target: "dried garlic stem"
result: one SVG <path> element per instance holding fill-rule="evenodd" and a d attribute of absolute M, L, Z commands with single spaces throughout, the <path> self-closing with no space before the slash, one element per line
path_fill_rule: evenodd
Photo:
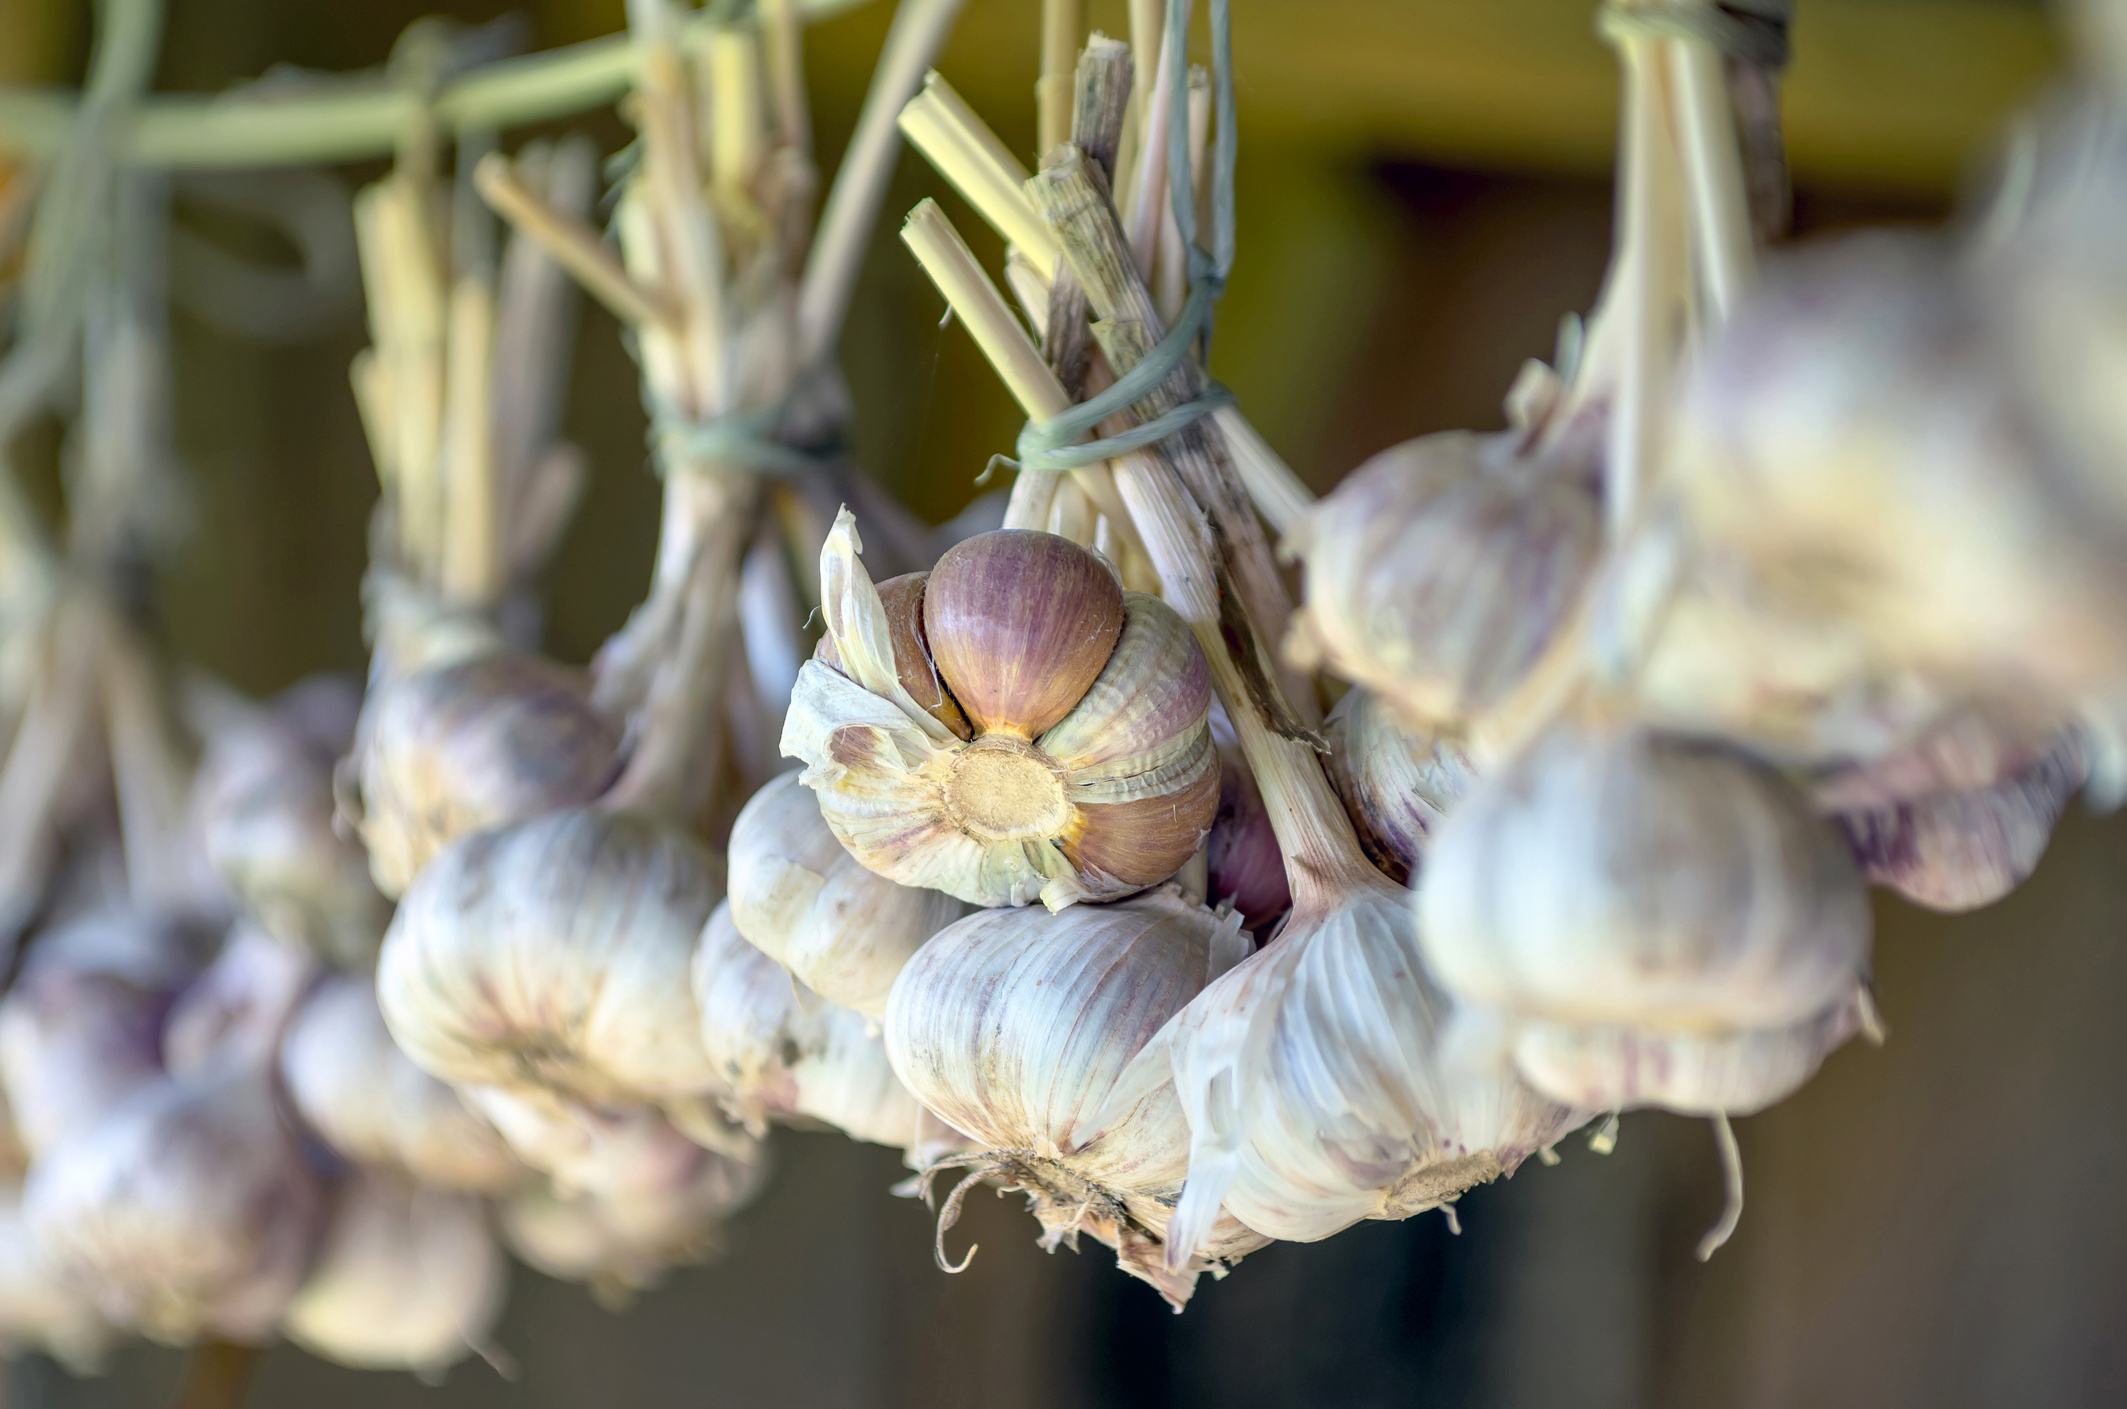
<path fill-rule="evenodd" d="M 1616 40 L 1625 75 L 1617 244 L 1620 256 L 1617 308 L 1624 348 L 1607 446 L 1606 519 L 1615 538 L 1634 518 L 1653 453 L 1670 334 L 1665 274 L 1679 254 L 1672 243 L 1674 231 L 1663 218 L 1665 179 L 1673 152 L 1660 55 L 1668 41 L 1625 33 Z"/>
<path fill-rule="evenodd" d="M 1044 152 L 1070 138 L 1074 97 L 1074 72 L 1083 24 L 1082 0 L 1043 0 L 1040 74 L 1036 86 L 1037 116 L 1037 150 Z"/>
<path fill-rule="evenodd" d="M 757 37 L 751 29 L 725 25 L 712 28 L 705 54 L 709 173 L 718 201 L 747 208 L 753 205 L 751 188 L 766 156 L 768 143 L 761 55 Z"/>
<path fill-rule="evenodd" d="M 537 242 L 552 258 L 621 321 L 637 326 L 672 323 L 678 314 L 656 294 L 633 281 L 611 249 L 585 222 L 554 209 L 520 179 L 508 157 L 492 152 L 481 159 L 474 170 L 475 187 L 494 210 L 527 237 Z"/>
<path fill-rule="evenodd" d="M 48 668 L 38 671 L 0 772 L 0 959 L 9 955 L 41 902 L 45 870 L 57 841 L 55 812 L 69 785 L 77 781 L 82 752 L 95 719 L 94 694 L 102 647 L 103 611 L 75 593 L 60 601 L 47 629 Z"/>
<path fill-rule="evenodd" d="M 1699 249 L 1710 318 L 1717 324 L 1725 322 L 1755 275 L 1755 253 L 1743 167 L 1721 54 L 1702 39 L 1682 39 L 1669 43 L 1667 58 L 1691 200 L 1692 234 Z"/>
<path fill-rule="evenodd" d="M 803 17 L 799 0 L 763 0 L 760 6 L 765 44 L 769 85 L 774 107 L 779 145 L 809 165 L 812 158 L 812 131 L 803 64 Z"/>
<path fill-rule="evenodd" d="M 924 88 L 904 105 L 897 120 L 905 137 L 1010 244 L 1024 254 L 1047 281 L 1061 260 L 1061 248 L 1020 191 L 1029 173 L 943 78 L 934 72 L 927 76 Z"/>
<path fill-rule="evenodd" d="M 495 293 L 487 278 L 474 273 L 459 279 L 451 297 L 448 326 L 446 401 L 443 449 L 444 526 L 439 584 L 450 598 L 463 604 L 492 605 L 503 587 L 499 493 L 492 418 L 492 375 L 496 311 Z"/>
<path fill-rule="evenodd" d="M 1163 35 L 1146 115 L 1149 125 L 1145 130 L 1128 197 L 1128 246 L 1141 279 L 1151 275 L 1160 222 L 1167 216 L 1167 150 L 1170 108 L 1174 98 L 1171 66 L 1166 61 Z M 1053 153 L 1043 152 L 1043 164 L 1045 168 Z"/>

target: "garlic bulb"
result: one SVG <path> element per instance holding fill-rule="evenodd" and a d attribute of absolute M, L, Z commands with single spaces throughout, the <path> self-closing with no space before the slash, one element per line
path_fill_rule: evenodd
<path fill-rule="evenodd" d="M 429 667 L 373 685 L 365 710 L 356 760 L 361 799 L 359 829 L 377 885 L 387 896 L 401 896 L 429 861 L 453 839 L 485 828 L 574 807 L 599 796 L 617 776 L 623 731 L 593 706 L 587 684 L 578 674 L 535 656 L 500 650 Z"/>
<path fill-rule="evenodd" d="M 185 1078 L 166 1078 L 140 1090 L 105 1118 L 37 1159 L 28 1178 L 23 1206 L 39 1248 L 61 1277 L 92 1292 L 101 1313 L 115 1323 L 171 1343 L 208 1335 L 255 1344 L 269 1338 L 308 1267 L 324 1213 L 320 1185 L 278 1112 L 269 1067 L 233 1061 Z"/>
<path fill-rule="evenodd" d="M 292 1342 L 323 1358 L 358 1369 L 409 1369 L 431 1378 L 484 1344 L 500 1312 L 508 1271 L 478 1198 L 421 1187 L 394 1174 L 356 1169 L 340 1184 L 314 1265 L 287 1310 L 281 1326 Z"/>
<path fill-rule="evenodd" d="M 1286 655 L 1305 669 L 1325 667 L 1375 692 L 1414 732 L 1454 732 L 1502 702 L 1545 650 L 1576 603 L 1600 548 L 1600 511 L 1590 467 L 1597 456 L 1585 434 L 1535 451 L 1521 432 L 1485 436 L 1449 431 L 1390 448 L 1357 469 L 1288 533 L 1284 548 L 1304 565 L 1305 604 L 1294 614 Z"/>
<path fill-rule="evenodd" d="M 239 1061 L 249 1064 L 270 1063 L 286 1025 L 318 970 L 307 954 L 287 947 L 256 928 L 240 924 L 231 934 L 216 961 L 177 997 L 163 1032 L 163 1065 L 174 1075 L 189 1075 L 217 1063 Z"/>
<path fill-rule="evenodd" d="M 1241 916 L 1244 929 L 1260 934 L 1290 908 L 1291 896 L 1283 858 L 1261 793 L 1220 709 L 1213 714 L 1213 730 L 1222 757 L 1219 803 L 1205 847 L 1208 901 L 1228 904 Z"/>
<path fill-rule="evenodd" d="M 1128 894 L 1169 877 L 1197 850 L 1217 805 L 1218 761 L 1206 722 L 1211 698 L 1204 657 L 1179 616 L 1152 596 L 1122 591 L 1108 567 L 1089 551 L 1053 534 L 1008 530 L 973 537 L 948 550 L 926 578 L 875 588 L 860 562 L 854 521 L 845 509 L 822 550 L 822 595 L 832 651 L 804 665 L 786 722 L 782 752 L 802 759 L 829 828 L 866 867 L 903 885 L 932 887 L 979 906 L 1021 905 L 1038 898 L 1051 908 Z"/>
<path fill-rule="evenodd" d="M 730 1094 L 725 1103 L 757 1134 L 769 1117 L 810 1119 L 832 1126 L 857 1139 L 937 1155 L 961 1143 L 958 1136 L 920 1106 L 894 1075 L 881 1038 L 862 1015 L 803 990 L 788 970 L 745 940 L 732 918 L 733 903 L 727 900 L 711 915 L 695 958 L 692 983 L 701 1012 L 703 1044 Z M 809 792 L 792 789 L 807 808 L 812 808 Z"/>
<path fill-rule="evenodd" d="M 845 849 L 822 817 L 819 801 L 793 771 L 775 776 L 754 795 L 733 823 L 728 850 L 730 918 L 740 934 L 830 1003 L 874 1016 L 882 1012 L 895 976 L 910 955 L 942 927 L 967 912 L 964 904 L 941 891 L 901 885 L 868 869 Z"/>
<path fill-rule="evenodd" d="M 593 808 L 561 812 L 462 838 L 435 858 L 403 898 L 382 950 L 377 979 L 378 1002 L 394 1039 L 418 1066 L 456 1087 L 491 1086 L 577 1098 L 594 1105 L 622 1107 L 713 1090 L 716 1076 L 701 1048 L 698 1015 L 688 978 L 695 943 L 719 896 L 712 857 L 684 835 L 637 814 Z"/>
<path fill-rule="evenodd" d="M 2078 738 L 2067 734 L 2037 762 L 1990 785 L 1936 794 L 1834 815 L 1866 880 L 1889 888 L 1930 909 L 1953 912 L 1976 909 L 2002 898 L 2028 877 L 2036 867 L 2070 798 L 2084 782 L 2085 766 Z"/>
<path fill-rule="evenodd" d="M 105 1355 L 119 1337 L 85 1293 L 60 1279 L 41 1253 L 23 1214 L 21 1185 L 11 1181 L 0 1185 L 0 1350 L 11 1356 L 30 1349 L 51 1354 L 77 1376 L 100 1371 Z"/>
<path fill-rule="evenodd" d="M 1869 953 L 1870 915 L 1865 892 L 1838 833 L 1812 814 L 1804 798 L 1776 775 L 1713 749 L 1634 730 L 1611 735 L 1570 724 L 1556 728 L 1466 797 L 1436 836 L 1418 883 L 1419 936 L 1428 970 L 1458 999 L 1509 1018 L 1573 1029 L 1622 1028 L 1629 1043 L 1669 1036 L 1716 1038 L 1784 1030 L 1816 1021 L 1852 1000 Z M 1602 1109 L 1630 1104 L 1632 1092 L 1546 1083 L 1549 1066 L 1531 1062 L 1520 1069 L 1553 1097 Z M 1722 1108 L 1703 1092 L 1675 1102 L 1682 1109 Z"/>
<path fill-rule="evenodd" d="M 2066 701 L 2105 688 L 2127 671 L 2127 577 L 2116 549 L 2116 514 L 2065 466 L 1998 349 L 1989 344 L 1983 314 L 1945 249 L 1916 237 L 1875 234 L 1792 258 L 1712 345 L 1687 386 L 1664 455 L 1665 469 L 1709 552 L 1737 555 L 1777 608 L 1791 605 L 1802 619 L 1843 619 L 1857 626 L 1875 656 L 1961 688 L 2027 690 Z"/>
<path fill-rule="evenodd" d="M 706 1158 L 736 1164 L 765 1165 L 765 1149 L 738 1132 L 720 1132 L 723 1150 L 708 1148 L 661 1111 L 649 1107 L 603 1108 L 542 1093 L 474 1086 L 462 1094 L 469 1105 L 492 1124 L 524 1163 L 543 1173 L 564 1193 L 593 1192 L 615 1198 L 672 1187 L 696 1176 Z"/>
<path fill-rule="evenodd" d="M 1117 1250 L 1119 1264 L 1180 1306 L 1210 1261 L 1168 1257 L 1163 1244 L 1175 1197 L 1189 1171 L 1189 1132 L 1172 1087 L 1156 1081 L 1127 1103 L 1110 1099 L 1124 1068 L 1173 1014 L 1248 951 L 1236 917 L 1220 919 L 1168 885 L 1128 901 L 1049 914 L 1039 910 L 988 910 L 946 928 L 911 959 L 896 982 L 885 1018 L 886 1049 L 897 1076 L 926 1108 L 966 1135 L 981 1153 L 948 1160 L 997 1176 L 1029 1194 L 1047 1246 L 1084 1231 Z M 1227 1219 L 1196 1243 L 1207 1260 L 1236 1258 L 1261 1243 Z"/>
<path fill-rule="evenodd" d="M 280 1074 L 290 1102 L 307 1126 L 337 1153 L 360 1163 L 402 1170 L 423 1184 L 446 1190 L 498 1193 L 522 1183 L 529 1173 L 496 1131 L 451 1088 L 419 1069 L 392 1041 L 376 1002 L 374 982 L 366 976 L 343 975 L 327 978 L 307 998 L 290 1023 L 280 1050 Z"/>
<path fill-rule="evenodd" d="M 1385 875 L 1400 884 L 1407 884 L 1431 835 L 1475 781 L 1475 766 L 1465 749 L 1451 740 L 1414 736 L 1399 728 L 1376 695 L 1356 687 L 1341 700 L 1325 722 L 1324 732 L 1332 747 L 1326 769 L 1368 856 Z"/>
<path fill-rule="evenodd" d="M 197 969 L 192 937 L 171 923 L 118 912 L 101 911 L 37 937 L 12 988 L 0 1003 L 0 1077 L 18 1138 L 29 1155 L 40 1156 L 93 1125 L 162 1074 L 162 1033 L 176 991 Z"/>
<path fill-rule="evenodd" d="M 334 831 L 333 775 L 336 760 L 351 747 L 359 696 L 350 682 L 321 676 L 293 687 L 271 706 L 212 736 L 193 784 L 192 806 L 210 862 L 248 915 L 277 938 L 339 965 L 359 969 L 373 963 L 391 908 L 371 880 L 368 859 L 360 844 Z"/>

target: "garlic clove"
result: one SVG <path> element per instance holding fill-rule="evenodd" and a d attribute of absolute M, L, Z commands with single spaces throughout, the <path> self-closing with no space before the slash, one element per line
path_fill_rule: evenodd
<path fill-rule="evenodd" d="M 478 1198 L 421 1187 L 394 1174 L 356 1169 L 339 1186 L 314 1265 L 285 1312 L 282 1327 L 290 1340 L 313 1354 L 354 1369 L 408 1369 L 432 1378 L 484 1344 L 500 1312 L 507 1283 L 507 1267 Z"/>
<path fill-rule="evenodd" d="M 1683 1031 L 1785 1026 L 1820 1012 L 1850 988 L 1868 959 L 1871 920 L 1865 892 L 1842 840 L 1781 777 L 1716 750 L 1639 732 L 1608 736 L 1571 725 L 1556 728 L 1466 797 L 1438 832 L 1417 883 L 1420 940 L 1428 969 L 1457 999 L 1512 1014 L 1574 1024 L 1613 1024 Z"/>
<path fill-rule="evenodd" d="M 400 896 L 431 858 L 454 839 L 472 832 L 581 805 L 601 794 L 617 776 L 623 731 L 593 707 L 587 685 L 578 674 L 531 655 L 497 651 L 383 682 L 371 691 L 357 755 L 363 814 L 358 825 L 378 887 L 392 897 Z"/>
<path fill-rule="evenodd" d="M 1124 626 L 1102 669 L 1068 712 L 1037 739 L 1040 748 L 1079 781 L 1130 774 L 1139 758 L 1161 756 L 1182 741 L 1192 740 L 1205 733 L 1212 700 L 1208 666 L 1189 628 L 1168 605 L 1145 593 L 1123 592 Z"/>
<path fill-rule="evenodd" d="M 1208 897 L 1214 904 L 1227 903 L 1242 917 L 1243 928 L 1261 936 L 1293 904 L 1285 861 L 1258 785 L 1221 712 L 1213 714 L 1213 735 L 1220 752 L 1220 786 L 1218 806 L 1206 844 Z"/>
<path fill-rule="evenodd" d="M 178 996 L 162 1033 L 163 1066 L 174 1075 L 182 1076 L 205 1070 L 214 1063 L 260 1064 L 272 1060 L 289 1020 L 318 972 L 310 955 L 283 944 L 253 926 L 238 925 L 213 964 Z"/>
<path fill-rule="evenodd" d="M 437 856 L 405 895 L 385 940 L 377 977 L 378 1002 L 394 1038 L 415 1064 L 452 1085 L 547 1091 L 601 1105 L 625 1106 L 712 1090 L 717 1080 L 702 1050 L 688 971 L 697 936 L 719 897 L 714 860 L 694 842 L 644 817 L 599 809 L 576 809 L 461 838 Z"/>
<path fill-rule="evenodd" d="M 1989 786 L 1943 792 L 1875 808 L 1838 812 L 1834 817 L 1867 881 L 1888 887 L 1926 908 L 1949 912 L 1970 911 L 2000 900 L 2031 874 L 2044 853 L 2055 825 L 2087 774 L 2078 738 L 2070 733 L 2036 763 Z"/>
<path fill-rule="evenodd" d="M 292 1020 L 280 1048 L 280 1075 L 291 1104 L 307 1126 L 334 1151 L 353 1161 L 402 1170 L 422 1184 L 444 1189 L 498 1194 L 524 1182 L 529 1173 L 491 1124 L 467 1105 L 457 1092 L 420 1069 L 392 1041 L 376 1001 L 374 981 L 365 976 L 341 975 L 328 978 L 309 995 Z"/>
<path fill-rule="evenodd" d="M 159 1340 L 176 1344 L 209 1334 L 249 1344 L 267 1341 L 304 1277 L 324 1215 L 322 1192 L 294 1137 L 280 1120 L 269 1070 L 257 1065 L 215 1066 L 193 1078 L 166 1078 L 140 1090 L 103 1120 L 38 1159 L 26 1185 L 24 1209 L 41 1251 L 64 1279 L 91 1290 L 103 1316 Z"/>
<path fill-rule="evenodd" d="M 1750 1114 L 1786 1098 L 1808 1081 L 1828 1055 L 1865 1027 L 1859 990 L 1800 1022 L 1775 1028 L 1706 1032 L 1666 1032 L 1615 1025 L 1575 1025 L 1531 1019 L 1516 1023 L 1512 1045 L 1514 1064 L 1529 1084 L 1554 1098 L 1592 1110 L 1617 1110 L 1650 1106 L 1691 1115 Z"/>
<path fill-rule="evenodd" d="M 101 1372 L 108 1353 L 122 1337 L 103 1317 L 88 1294 L 61 1279 L 43 1256 L 24 1215 L 20 1183 L 0 1183 L 0 1346 L 11 1356 L 28 1350 L 51 1354 L 78 1377 Z"/>
<path fill-rule="evenodd" d="M 944 681 L 975 726 L 984 733 L 1000 731 L 1036 739 L 1072 711 L 1105 667 L 1125 623 L 1122 591 L 1110 569 L 1093 553 L 1060 536 L 1024 530 L 999 530 L 957 543 L 939 558 L 925 585 L 922 608 L 924 635 Z"/>
<path fill-rule="evenodd" d="M 1368 856 L 1389 880 L 1407 884 L 1430 838 L 1476 779 L 1475 764 L 1463 746 L 1449 739 L 1412 735 L 1399 728 L 1379 698 L 1363 688 L 1354 688 L 1333 709 L 1323 728 L 1331 747 L 1326 769 Z"/>
<path fill-rule="evenodd" d="M 923 636 L 922 607 L 927 573 L 910 573 L 876 584 L 891 642 L 891 652 L 900 683 L 921 708 L 963 740 L 972 737 L 974 731 L 964 712 L 946 689 Z M 840 654 L 831 635 L 823 635 L 813 658 L 840 670 Z"/>
<path fill-rule="evenodd" d="M 750 799 L 733 824 L 728 850 L 730 917 L 742 935 L 828 1001 L 875 1016 L 882 1012 L 895 975 L 911 953 L 967 909 L 960 900 L 936 890 L 901 885 L 868 869 L 841 844 L 822 816 L 818 799 L 792 772 L 773 778 Z"/>

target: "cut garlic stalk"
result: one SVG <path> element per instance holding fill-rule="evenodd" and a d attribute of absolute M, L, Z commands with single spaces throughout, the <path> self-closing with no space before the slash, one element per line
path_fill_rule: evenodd
<path fill-rule="evenodd" d="M 794 773 L 781 773 L 758 791 L 734 821 L 728 849 L 730 922 L 762 953 L 829 1002 L 874 1017 L 883 1012 L 893 980 L 910 955 L 942 927 L 967 912 L 964 903 L 938 890 L 901 885 L 867 868 L 843 846 L 822 816 L 819 801 Z"/>
<path fill-rule="evenodd" d="M 1171 875 L 1199 846 L 1216 808 L 1219 766 L 1207 723 L 1211 695 L 1201 653 L 1178 617 L 1157 599 L 1123 590 L 1096 556 L 1053 534 L 1006 530 L 971 538 L 948 551 L 921 586 L 920 609 L 904 605 L 899 624 L 862 566 L 853 517 L 845 509 L 822 550 L 822 594 L 835 661 L 804 666 L 786 725 L 782 751 L 807 763 L 803 776 L 836 836 L 866 867 L 906 885 L 932 887 L 979 906 L 1017 906 L 1038 898 L 1051 908 L 1138 891 Z M 966 718 L 964 733 L 934 713 L 948 698 Z"/>

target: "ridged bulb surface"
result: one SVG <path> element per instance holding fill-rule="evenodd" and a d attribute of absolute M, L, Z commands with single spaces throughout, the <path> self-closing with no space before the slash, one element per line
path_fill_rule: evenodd
<path fill-rule="evenodd" d="M 1608 732 L 1569 724 L 1558 727 L 1466 798 L 1437 836 L 1417 885 L 1418 930 L 1427 968 L 1457 999 L 1515 1020 L 1646 1035 L 1714 1038 L 1798 1028 L 1852 1002 L 1868 961 L 1871 922 L 1866 893 L 1841 837 L 1778 775 L 1718 750 L 1636 731 Z M 1560 1100 L 1586 1100 L 1589 1090 L 1545 1087 Z M 1630 1092 L 1619 1090 L 1595 1108 L 1624 1105 Z"/>
<path fill-rule="evenodd" d="M 822 815 L 819 800 L 791 771 L 770 780 L 750 799 L 733 824 L 727 854 L 730 916 L 741 935 L 827 1001 L 875 1017 L 882 1013 L 894 979 L 909 956 L 940 929 L 967 912 L 966 904 L 939 890 L 901 885 L 867 868 L 843 846 Z"/>
<path fill-rule="evenodd" d="M 713 859 L 693 841 L 647 818 L 593 808 L 566 811 L 462 838 L 435 859 L 403 898 L 383 947 L 377 979 L 378 1001 L 393 1038 L 416 1064 L 451 1085 L 517 1088 L 619 1107 L 710 1090 L 717 1082 L 701 1046 L 689 970 L 696 939 L 720 895 Z"/>
<path fill-rule="evenodd" d="M 1331 747 L 1326 770 L 1368 856 L 1385 875 L 1399 884 L 1408 884 L 1430 837 L 1463 795 L 1475 784 L 1476 767 L 1468 752 L 1453 740 L 1414 735 L 1400 728 L 1377 696 L 1356 687 L 1333 709 L 1322 730 Z"/>
<path fill-rule="evenodd" d="M 1118 1101 L 1171 1078 L 1190 1125 L 1188 1180 L 1173 1221 L 1170 1257 L 1201 1246 L 1220 1210 L 1267 1238 L 1301 1241 L 1322 1239 L 1365 1218 L 1405 1218 L 1506 1173 L 1586 1117 L 1530 1090 L 1508 1071 L 1464 1071 L 1437 1050 L 1454 1004 L 1424 974 L 1403 891 L 1359 866 L 1354 857 L 1351 875 L 1331 894 L 1302 899 L 1275 939 L 1208 987 L 1160 1034 L 1123 1081 Z"/>
<path fill-rule="evenodd" d="M 1414 730 L 1455 732 L 1503 702 L 1551 643 L 1578 599 L 1600 549 L 1600 515 L 1587 448 L 1578 445 L 1531 455 L 1521 433 L 1480 436 L 1458 430 L 1393 446 L 1358 468 L 1289 533 L 1284 547 L 1303 564 L 1304 603 L 1294 618 L 1287 656 L 1307 668 L 1322 667 L 1374 691 Z"/>
<path fill-rule="evenodd" d="M 392 1041 L 376 1001 L 374 981 L 365 976 L 343 975 L 329 978 L 307 997 L 283 1038 L 279 1068 L 287 1099 L 306 1125 L 337 1153 L 358 1163 L 400 1170 L 425 1185 L 445 1190 L 498 1193 L 524 1182 L 529 1173 L 490 1123 L 469 1107 L 455 1090 L 418 1068 Z"/>
<path fill-rule="evenodd" d="M 1019 906 L 1038 899 L 1051 908 L 1130 894 L 1171 876 L 1198 849 L 1216 808 L 1220 768 L 1207 723 L 1211 700 L 1208 667 L 1184 623 L 1156 598 L 1124 591 L 1098 556 L 1055 534 L 1005 530 L 969 538 L 948 551 L 930 573 L 874 586 L 861 564 L 854 522 L 845 510 L 822 551 L 822 588 L 829 638 L 802 670 L 786 721 L 781 750 L 807 764 L 803 775 L 833 833 L 867 868 L 905 885 L 933 888 L 980 906 Z"/>
<path fill-rule="evenodd" d="M 382 680 L 374 687 L 365 708 L 356 756 L 361 799 L 359 830 L 377 886 L 388 896 L 400 897 L 432 858 L 461 835 L 587 804 L 611 785 L 619 771 L 623 729 L 592 706 L 588 685 L 579 674 L 537 657 L 502 650 Z"/>
<path fill-rule="evenodd" d="M 335 1193 L 332 1211 L 314 1264 L 287 1311 L 282 1328 L 291 1341 L 319 1357 L 357 1369 L 404 1369 L 433 1377 L 485 1344 L 501 1310 L 508 1268 L 478 1198 L 420 1186 L 392 1173 L 352 1170 Z"/>
<path fill-rule="evenodd" d="M 958 1162 L 994 1169 L 1031 1196 L 1050 1243 L 1082 1229 L 1116 1249 L 1122 1266 L 1180 1304 L 1208 1262 L 1182 1258 L 1170 1269 L 1164 1242 L 1172 1207 L 1189 1169 L 1189 1128 L 1172 1086 L 1154 1082 L 1128 1102 L 1113 1099 L 1118 1078 L 1171 1017 L 1249 949 L 1236 917 L 1221 919 L 1168 885 L 1128 901 L 1049 913 L 1035 909 L 981 911 L 950 926 L 914 956 L 897 981 L 884 1021 L 887 1052 L 900 1079 L 929 1110 L 966 1135 L 980 1153 Z M 1236 1257 L 1261 1243 L 1227 1219 L 1196 1245 L 1206 1259 Z"/>

